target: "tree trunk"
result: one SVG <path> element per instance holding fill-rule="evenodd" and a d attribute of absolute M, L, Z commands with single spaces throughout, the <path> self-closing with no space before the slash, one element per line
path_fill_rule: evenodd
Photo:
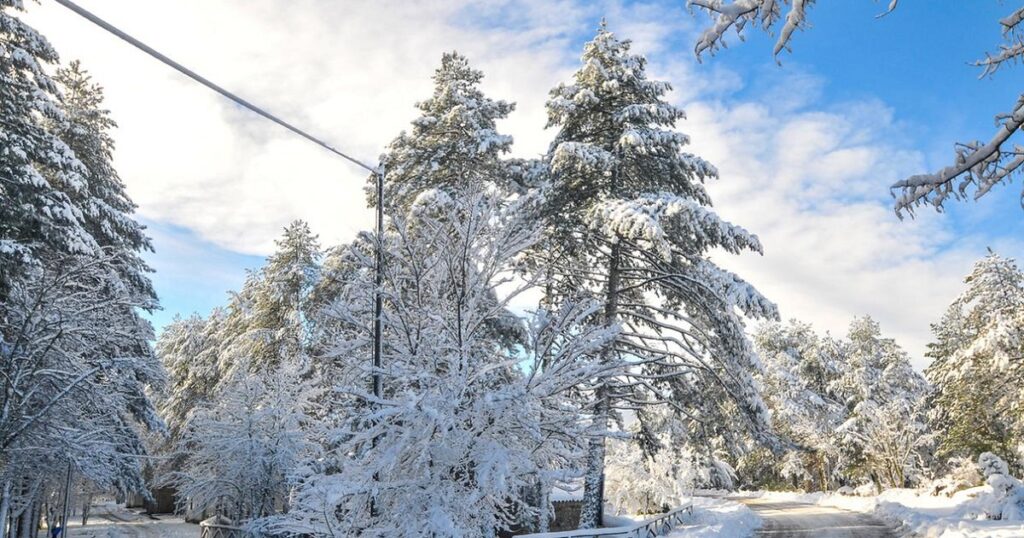
<path fill-rule="evenodd" d="M 7 528 L 10 511 L 11 493 L 11 484 L 9 480 L 3 482 L 3 486 L 0 490 L 0 538 L 8 538 Z"/>
<path fill-rule="evenodd" d="M 18 526 L 19 528 L 19 538 L 34 538 L 32 531 L 33 524 L 37 510 L 36 505 L 37 501 L 33 498 L 22 512 Z"/>
<path fill-rule="evenodd" d="M 596 434 L 588 441 L 588 448 L 586 458 L 586 473 L 584 479 L 584 489 L 583 502 L 580 517 L 579 528 L 583 529 L 598 528 L 603 518 L 604 490 L 605 439 L 603 434 Z M 595 412 L 595 426 L 603 431 L 608 429 L 608 397 L 606 387 L 598 388 L 597 400 Z"/>
<path fill-rule="evenodd" d="M 608 429 L 611 404 L 609 387 L 603 383 L 596 391 L 595 414 L 595 428 L 600 432 L 590 439 L 587 454 L 587 468 L 584 484 L 584 495 L 579 528 L 598 528 L 603 522 L 604 494 L 605 439 L 604 432 Z M 620 283 L 620 241 L 612 245 L 610 254 L 605 311 L 605 322 L 610 325 L 617 321 Z M 614 343 L 602 353 L 606 361 L 614 351 Z"/>
<path fill-rule="evenodd" d="M 93 494 L 94 493 L 90 492 L 85 495 L 82 504 L 82 525 L 83 527 L 87 525 L 90 513 L 91 503 L 93 499 Z"/>

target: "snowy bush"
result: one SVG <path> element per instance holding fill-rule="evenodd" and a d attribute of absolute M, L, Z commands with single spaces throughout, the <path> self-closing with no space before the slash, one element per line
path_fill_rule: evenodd
<path fill-rule="evenodd" d="M 872 482 L 866 482 L 853 489 L 853 494 L 857 496 L 866 497 L 870 497 L 878 495 L 879 490 L 876 484 Z"/>
<path fill-rule="evenodd" d="M 1024 483 L 1019 479 L 1010 475 L 1008 466 L 1005 461 L 994 454 L 986 452 L 979 457 L 978 468 L 985 477 L 987 488 L 974 499 L 964 506 L 962 517 L 973 519 L 982 519 L 1016 521 L 1024 520 Z"/>
<path fill-rule="evenodd" d="M 735 471 L 728 463 L 717 458 L 703 454 L 687 446 L 667 446 L 653 455 L 647 454 L 632 440 L 617 439 L 609 441 L 608 445 L 605 488 L 608 502 L 621 514 L 637 515 L 659 513 L 675 507 L 691 496 L 694 489 L 732 489 L 735 484 Z M 664 436 L 666 443 L 670 439 Z"/>
<path fill-rule="evenodd" d="M 951 496 L 958 491 L 981 485 L 983 477 L 979 472 L 978 467 L 970 458 L 962 457 L 955 457 L 950 459 L 947 465 L 949 471 L 946 475 L 932 481 L 924 488 L 931 495 Z"/>
<path fill-rule="evenodd" d="M 605 488 L 608 502 L 615 507 L 617 513 L 635 515 L 661 512 L 667 507 L 675 506 L 683 495 L 683 490 L 686 485 L 676 475 L 674 467 L 666 458 L 647 458 L 640 447 L 630 440 L 609 440 L 608 445 Z"/>

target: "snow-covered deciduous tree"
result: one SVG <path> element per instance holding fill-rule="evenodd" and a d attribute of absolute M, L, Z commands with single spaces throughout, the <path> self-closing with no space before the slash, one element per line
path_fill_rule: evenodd
<path fill-rule="evenodd" d="M 664 452 L 656 457 L 650 457 L 631 439 L 609 439 L 607 446 L 606 491 L 607 501 L 621 513 L 633 515 L 659 513 L 678 504 L 690 492 L 693 484 L 688 483 L 679 476 L 681 469 Z"/>
<path fill-rule="evenodd" d="M 546 199 L 541 213 L 548 225 L 533 266 L 542 268 L 548 302 L 585 291 L 605 304 L 600 321 L 623 329 L 604 355 L 604 360 L 633 362 L 629 373 L 600 387 L 595 402 L 582 525 L 590 528 L 598 525 L 602 503 L 604 438 L 616 408 L 666 402 L 692 421 L 694 432 L 707 431 L 729 405 L 730 425 L 755 427 L 765 419 L 764 407 L 750 376 L 757 364 L 743 331 L 742 315 L 775 317 L 775 307 L 739 277 L 719 268 L 706 257 L 711 249 L 720 248 L 731 253 L 762 250 L 757 237 L 721 219 L 707 207 L 711 204 L 702 182 L 718 175 L 713 165 L 682 151 L 689 138 L 671 129 L 684 113 L 664 100 L 669 84 L 647 79 L 645 59 L 630 52 L 630 42 L 617 39 L 603 24 L 594 39 L 585 45 L 582 65 L 570 83 L 553 88 L 548 104 L 549 126 L 559 129 L 546 158 L 549 174 L 541 189 Z M 717 391 L 723 398 L 708 398 L 709 391 Z"/>
<path fill-rule="evenodd" d="M 1024 276 L 1013 260 L 991 253 L 976 264 L 965 280 L 967 288 L 952 303 L 940 321 L 932 326 L 936 341 L 930 344 L 928 355 L 934 360 L 925 373 L 935 388 L 932 417 L 940 439 L 940 456 L 961 456 L 973 459 L 985 452 L 993 452 L 1012 462 L 1016 460 L 1014 451 L 1024 440 L 1024 394 L 1021 390 L 1024 382 Z"/>
<path fill-rule="evenodd" d="M 289 480 L 299 463 L 312 458 L 315 447 L 308 438 L 309 422 L 319 396 L 317 380 L 296 364 L 284 364 L 277 368 L 250 373 L 249 369 L 242 369 L 221 388 L 215 401 L 199 406 L 178 443 L 178 451 L 183 454 L 183 461 L 178 470 L 171 474 L 168 481 L 177 487 L 180 498 L 188 501 L 188 508 L 200 513 L 213 508 L 220 514 L 239 522 L 270 515 L 286 508 L 290 491 Z"/>
<path fill-rule="evenodd" d="M 300 480 L 291 512 L 266 523 L 271 529 L 339 536 L 361 533 L 368 536 L 481 536 L 540 518 L 547 509 L 529 502 L 538 482 L 549 487 L 577 464 L 582 449 L 580 409 L 569 395 L 606 374 L 594 357 L 614 333 L 586 322 L 600 306 L 588 301 L 541 315 L 528 324 L 509 310 L 507 303 L 532 284 L 510 280 L 522 251 L 535 241 L 539 231 L 530 216 L 531 197 L 508 201 L 493 193 L 465 190 L 456 198 L 440 188 L 421 192 L 405 217 L 394 218 L 386 237 L 383 379 L 384 392 L 379 399 L 369 393 L 370 357 L 367 334 L 372 318 L 374 261 L 367 236 L 347 250 L 352 279 L 343 288 L 332 310 L 339 326 L 330 352 L 347 375 L 336 376 L 332 422 L 338 426 L 323 435 L 325 457 L 311 464 Z"/>
<path fill-rule="evenodd" d="M 1013 141 L 1024 123 L 1024 94 L 1021 94 L 1008 110 L 995 116 L 997 131 L 986 141 L 957 142 L 952 163 L 935 172 L 910 176 L 893 184 L 891 190 L 896 199 L 895 207 L 897 214 L 912 213 L 917 206 L 929 204 L 940 210 L 948 198 L 962 199 L 983 197 L 994 187 L 1021 175 L 1024 163 L 1024 147 Z M 726 33 L 733 28 L 740 37 L 748 26 L 759 27 L 766 32 L 776 31 L 778 36 L 773 51 L 776 56 L 790 45 L 795 31 L 808 26 L 807 13 L 815 0 L 688 0 L 688 5 L 710 15 L 713 21 L 696 42 L 695 51 L 698 57 L 705 52 L 711 54 L 724 46 Z M 1003 41 L 994 52 L 987 53 L 973 64 L 981 69 L 981 77 L 993 76 L 1002 68 L 1017 64 L 1024 58 L 1024 7 L 1016 7 L 997 22 Z M 898 0 L 889 0 L 888 12 L 896 8 Z"/>
<path fill-rule="evenodd" d="M 684 427 L 663 410 L 657 418 L 649 417 L 644 423 L 634 422 L 628 430 L 632 438 L 614 437 L 609 439 L 606 470 L 606 486 L 607 502 L 620 512 L 633 515 L 660 513 L 677 506 L 688 498 L 696 488 L 717 489 L 731 489 L 735 487 L 736 474 L 731 465 L 721 458 L 724 454 L 711 449 L 706 444 L 689 442 L 687 432 L 677 432 Z M 653 431 L 640 435 L 642 427 Z M 636 438 L 642 439 L 644 443 L 638 443 Z M 654 441 L 658 446 L 649 446 Z"/>
<path fill-rule="evenodd" d="M 0 320 L 0 423 L 0 487 L 9 494 L 1 504 L 37 505 L 45 491 L 43 482 L 62 474 L 70 462 L 76 472 L 101 486 L 128 492 L 143 490 L 139 456 L 145 455 L 140 429 L 158 430 L 163 427 L 145 392 L 148 387 L 159 387 L 163 374 L 149 346 L 153 331 L 137 310 L 153 308 L 152 298 L 142 293 L 129 293 L 119 274 L 125 260 L 109 247 L 91 256 L 67 256 L 43 260 L 42 267 L 32 268 L 9 291 Z"/>

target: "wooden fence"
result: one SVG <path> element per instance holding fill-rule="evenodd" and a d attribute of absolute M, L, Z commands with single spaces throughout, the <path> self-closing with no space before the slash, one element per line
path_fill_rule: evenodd
<path fill-rule="evenodd" d="M 558 532 L 521 535 L 516 538 L 654 538 L 665 535 L 677 526 L 685 524 L 692 514 L 692 504 L 688 503 L 669 512 L 635 524 L 621 527 L 594 529 L 583 529 Z"/>

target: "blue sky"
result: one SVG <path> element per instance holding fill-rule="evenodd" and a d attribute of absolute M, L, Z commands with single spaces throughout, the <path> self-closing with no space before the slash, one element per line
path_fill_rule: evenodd
<path fill-rule="evenodd" d="M 999 44 L 999 20 L 1010 8 L 998 2 L 903 2 L 894 13 L 877 20 L 886 3 L 867 0 L 819 3 L 809 13 L 814 27 L 793 37 L 793 53 L 782 53 L 780 68 L 770 53 L 774 38 L 752 30 L 743 44 L 730 35 L 731 46 L 697 64 L 691 49 L 704 19 L 690 17 L 679 0 L 659 2 L 553 0 L 479 2 L 436 0 L 431 2 L 306 0 L 285 4 L 271 0 L 179 1 L 80 0 L 83 5 L 201 73 L 370 161 L 415 115 L 413 102 L 430 94 L 430 76 L 443 50 L 459 49 L 487 74 L 484 87 L 490 95 L 518 102 L 516 112 L 500 127 L 516 138 L 515 155 L 534 156 L 544 151 L 552 134 L 543 130 L 546 91 L 569 76 L 601 17 L 649 57 L 651 75 L 671 81 L 677 90 L 672 98 L 690 114 L 678 127 L 693 138 L 693 150 L 713 161 L 723 175 L 710 189 L 721 214 L 761 235 L 766 255 L 715 258 L 753 283 L 779 305 L 784 317 L 799 317 L 824 330 L 842 333 L 851 316 L 871 314 L 911 352 L 920 367 L 929 326 L 960 289 L 960 279 L 988 245 L 1019 258 L 1023 233 L 1018 185 L 999 187 L 980 202 L 949 203 L 946 214 L 924 209 L 913 222 L 895 219 L 887 188 L 893 181 L 948 164 L 955 140 L 987 139 L 993 131 L 993 115 L 1010 107 L 1019 93 L 1019 72 L 1011 69 L 983 81 L 968 63 Z M 149 257 L 164 309 L 153 316 L 158 328 L 176 314 L 203 313 L 220 304 L 269 253 L 277 233 L 290 219 L 305 218 L 326 245 L 344 241 L 371 222 L 362 197 L 363 175 L 343 161 L 218 98 L 50 2 L 29 6 L 28 21 L 44 32 L 66 59 L 79 58 L 107 90 L 107 103 L 119 125 L 115 160 L 158 251 Z"/>
<path fill-rule="evenodd" d="M 1007 69 L 991 77 L 979 78 L 980 70 L 970 64 L 1000 44 L 998 20 L 1008 15 L 1008 6 L 1000 2 L 970 2 L 940 0 L 931 2 L 902 2 L 896 11 L 878 19 L 888 2 L 848 1 L 823 4 L 810 10 L 811 30 L 796 33 L 791 51 L 780 54 L 781 67 L 770 60 L 774 37 L 760 32 L 747 32 L 745 42 L 736 44 L 703 62 L 718 63 L 742 73 L 754 73 L 758 80 L 735 93 L 740 98 L 759 95 L 757 86 L 792 71 L 807 72 L 821 78 L 820 106 L 851 100 L 879 100 L 892 110 L 908 146 L 923 153 L 927 173 L 950 163 L 954 141 L 987 140 L 994 131 L 994 114 L 1008 110 L 1021 93 L 1019 70 Z M 945 215 L 960 236 L 982 236 L 991 238 L 995 247 L 1005 238 L 1020 237 L 1024 231 L 1020 198 L 1020 184 L 999 187 L 992 195 L 981 200 L 947 204 Z M 881 193 L 893 178 L 877 178 Z M 679 53 L 686 53 L 690 43 L 681 43 Z"/>

